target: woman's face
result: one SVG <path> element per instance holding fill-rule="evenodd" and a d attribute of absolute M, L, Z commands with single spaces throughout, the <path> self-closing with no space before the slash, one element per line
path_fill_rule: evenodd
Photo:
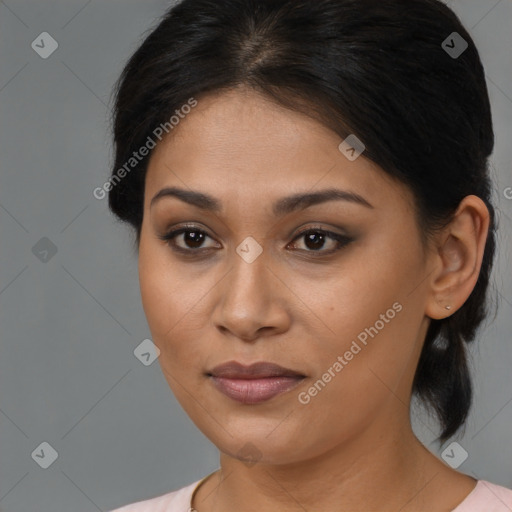
<path fill-rule="evenodd" d="M 410 387 L 428 324 L 425 312 L 429 255 L 424 252 L 413 210 L 412 193 L 363 156 L 350 161 L 338 148 L 342 140 L 333 132 L 301 114 L 281 108 L 253 92 L 240 90 L 204 98 L 155 148 L 147 172 L 139 257 L 141 296 L 154 342 L 161 351 L 159 361 L 171 389 L 192 420 L 222 452 L 241 459 L 248 456 L 269 463 L 290 463 L 316 457 L 361 436 L 383 436 L 388 428 L 397 431 L 409 422 Z M 289 374 L 264 368 L 250 375 L 212 370 L 222 364 L 235 361 L 245 366 L 265 361 L 293 371 Z M 283 202 L 285 197 L 319 193 L 328 189 L 342 190 L 337 200 Z M 168 193 L 158 193 L 171 187 L 208 196 L 202 207 Z M 186 232 L 163 241 L 167 233 L 186 227 Z M 214 201 L 219 210 L 209 209 Z"/>

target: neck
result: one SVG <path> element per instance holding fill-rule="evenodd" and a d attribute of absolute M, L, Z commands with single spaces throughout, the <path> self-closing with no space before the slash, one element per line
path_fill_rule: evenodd
<path fill-rule="evenodd" d="M 444 465 L 421 444 L 413 433 L 408 419 L 400 429 L 391 419 L 391 424 L 384 422 L 376 422 L 358 435 L 320 455 L 303 461 L 287 464 L 257 463 L 251 466 L 225 454 L 221 454 L 220 463 L 221 469 L 211 480 L 208 494 L 194 504 L 199 512 L 216 512 L 232 510 L 267 512 L 278 510 L 285 512 L 301 510 L 321 510 L 327 512 L 363 511 L 374 510 L 385 511 L 408 510 L 411 503 L 420 504 L 422 491 L 444 470 Z"/>

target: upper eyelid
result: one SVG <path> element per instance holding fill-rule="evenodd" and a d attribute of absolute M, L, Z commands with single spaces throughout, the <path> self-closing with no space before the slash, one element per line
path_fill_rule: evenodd
<path fill-rule="evenodd" d="M 208 230 L 199 226 L 193 225 L 189 225 L 185 224 L 185 225 L 174 227 L 176 228 L 169 229 L 164 232 L 164 236 L 170 234 L 174 234 L 179 231 L 189 230 L 190 231 L 197 231 L 205 234 L 211 238 L 215 238 L 209 234 Z M 337 233 L 329 228 L 313 225 L 312 225 L 299 230 L 294 237 L 299 236 L 310 231 L 318 231 L 322 232 L 326 234 L 331 234 L 339 236 L 349 236 L 345 233 Z"/>

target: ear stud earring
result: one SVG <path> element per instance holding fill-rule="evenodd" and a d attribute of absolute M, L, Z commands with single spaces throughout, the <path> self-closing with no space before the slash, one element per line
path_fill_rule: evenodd
<path fill-rule="evenodd" d="M 444 309 L 451 310 L 451 307 L 452 306 L 448 305 L 444 307 L 446 308 Z"/>

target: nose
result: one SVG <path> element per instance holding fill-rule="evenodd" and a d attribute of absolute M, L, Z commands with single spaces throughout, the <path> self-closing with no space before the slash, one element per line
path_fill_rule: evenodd
<path fill-rule="evenodd" d="M 212 319 L 216 327 L 226 336 L 231 336 L 247 342 L 253 342 L 261 337 L 265 337 L 284 332 L 289 328 L 290 318 L 289 303 L 286 299 L 290 292 L 276 272 L 270 268 L 268 261 L 264 252 L 253 261 L 249 263 L 235 253 L 232 268 L 222 281 L 222 286 L 217 288 L 218 298 L 214 310 Z"/>

